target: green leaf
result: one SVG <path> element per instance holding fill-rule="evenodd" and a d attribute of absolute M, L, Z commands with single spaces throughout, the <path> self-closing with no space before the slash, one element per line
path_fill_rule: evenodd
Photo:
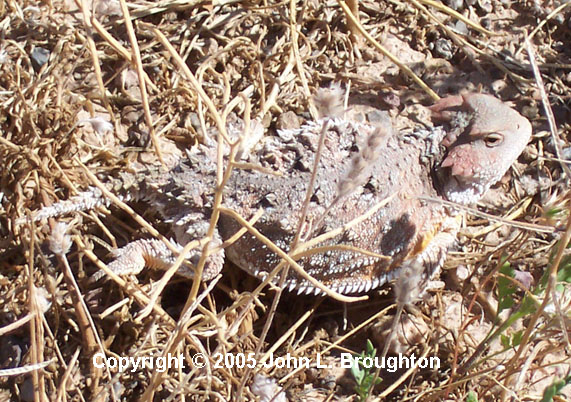
<path fill-rule="evenodd" d="M 350 370 L 358 385 L 359 384 L 361 383 L 365 373 L 364 372 L 361 368 L 360 366 L 355 359 L 354 359 Z"/>
<path fill-rule="evenodd" d="M 560 208 L 553 208 L 546 211 L 546 214 L 545 214 L 548 219 L 551 218 L 555 217 L 557 215 L 562 212 L 562 209 Z"/>
<path fill-rule="evenodd" d="M 537 301 L 533 297 L 526 295 L 523 299 L 518 311 L 521 315 L 521 316 L 525 316 L 536 312 L 538 306 Z"/>
<path fill-rule="evenodd" d="M 512 295 L 517 291 L 516 285 L 509 278 L 515 278 L 514 270 L 507 262 L 502 265 L 499 272 L 506 276 L 498 276 L 498 297 L 499 301 L 498 308 L 498 315 L 504 310 L 510 308 L 514 305 L 514 301 Z"/>
<path fill-rule="evenodd" d="M 500 336 L 501 343 L 504 348 L 505 349 L 509 349 L 511 346 L 510 342 L 510 338 L 506 335 L 502 334 Z"/>
<path fill-rule="evenodd" d="M 362 358 L 358 361 L 354 360 L 351 368 L 351 372 L 357 384 L 354 389 L 358 396 L 359 396 L 358 401 L 365 401 L 366 398 L 372 386 L 380 383 L 383 379 L 377 378 L 373 384 L 374 372 L 369 368 L 364 367 L 361 360 L 367 357 L 374 358 L 376 355 L 376 350 L 370 340 L 367 340 L 365 350 L 358 355 L 354 355 L 354 358 Z"/>
<path fill-rule="evenodd" d="M 545 388 L 541 402 L 553 402 L 553 397 L 557 395 L 562 389 L 562 388 L 571 383 L 571 375 L 570 375 L 563 379 L 556 380 L 549 386 Z"/>
<path fill-rule="evenodd" d="M 563 257 L 558 268 L 557 277 L 557 282 L 562 282 L 571 283 L 571 254 Z M 540 280 L 540 285 L 534 293 L 538 294 L 544 290 L 547 284 L 549 276 L 549 269 L 546 269 Z M 567 248 L 571 247 L 571 241 L 567 247 Z M 552 258 L 550 263 L 553 263 Z"/>
<path fill-rule="evenodd" d="M 477 394 L 473 391 L 469 391 L 466 397 L 466 402 L 478 402 Z"/>
<path fill-rule="evenodd" d="M 515 347 L 519 346 L 523 337 L 523 330 L 521 330 L 516 332 L 512 335 L 512 339 L 511 342 L 513 347 Z"/>
<path fill-rule="evenodd" d="M 557 278 L 558 282 L 562 282 L 571 283 L 571 255 L 568 255 L 563 258 L 560 264 L 558 271 Z"/>
<path fill-rule="evenodd" d="M 367 338 L 366 351 L 366 355 L 370 357 L 374 357 L 376 354 L 376 350 L 373 345 L 369 338 L 368 340 Z"/>

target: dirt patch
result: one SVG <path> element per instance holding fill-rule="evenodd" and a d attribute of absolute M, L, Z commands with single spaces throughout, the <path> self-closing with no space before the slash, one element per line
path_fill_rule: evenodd
<path fill-rule="evenodd" d="M 255 290 L 260 282 L 227 263 L 222 279 L 210 290 L 207 283 L 192 290 L 192 281 L 174 277 L 155 303 L 150 302 L 162 274 L 150 271 L 131 279 L 91 283 L 89 279 L 118 244 L 150 233 L 127 213 L 114 206 L 61 218 L 69 224 L 70 250 L 54 256 L 54 237 L 65 243 L 55 221 L 21 225 L 23 217 L 94 185 L 86 169 L 102 179 L 149 164 L 169 163 L 197 144 L 215 140 L 216 116 L 244 116 L 246 109 L 259 119 L 267 136 L 312 119 L 311 94 L 335 81 L 350 89 L 349 103 L 355 112 L 387 109 L 399 131 L 430 124 L 425 109 L 435 98 L 467 90 L 490 93 L 510 103 L 533 123 L 533 139 L 509 173 L 470 213 L 458 238 L 459 248 L 449 254 L 442 277 L 445 284 L 407 309 L 390 355 L 438 356 L 441 368 L 381 370 L 381 382 L 371 393 L 388 399 L 463 400 L 470 394 L 480 400 L 539 399 L 550 385 L 569 374 L 570 283 L 571 257 L 560 241 L 569 230 L 569 177 L 562 173 L 571 148 L 571 6 L 555 1 L 446 1 L 447 7 L 427 1 L 359 1 L 360 24 L 405 66 L 398 66 L 382 50 L 349 26 L 340 3 L 305 0 L 298 2 L 214 1 L 128 2 L 131 24 L 126 24 L 119 2 L 107 0 L 96 2 L 71 2 L 0 1 L 0 233 L 0 369 L 25 368 L 25 372 L 4 373 L 0 382 L 0 400 L 133 400 L 159 398 L 202 400 L 268 400 L 281 389 L 286 400 L 359 400 L 354 373 L 342 367 L 343 353 L 365 353 L 370 338 L 379 355 L 394 313 L 389 287 L 369 294 L 370 300 L 347 305 L 328 299 L 284 293 L 276 309 L 270 308 L 276 292 L 271 287 Z M 94 359 L 157 357 L 168 354 L 182 357 L 186 368 L 161 371 L 157 366 L 119 372 L 118 367 L 96 368 Z M 524 42 L 530 41 L 556 125 L 550 127 Z M 250 369 L 237 360 L 251 356 L 259 363 L 278 358 L 308 358 L 311 368 L 275 365 Z M 556 267 L 560 273 L 556 290 L 560 303 L 543 303 L 547 285 L 542 276 Z M 162 223 L 140 204 L 135 210 L 160 231 Z M 233 356 L 233 365 L 217 362 L 219 356 Z M 192 363 L 200 353 L 207 363 L 203 368 Z M 427 85 L 423 90 L 407 69 Z M 561 392 L 571 400 L 569 385 Z"/>

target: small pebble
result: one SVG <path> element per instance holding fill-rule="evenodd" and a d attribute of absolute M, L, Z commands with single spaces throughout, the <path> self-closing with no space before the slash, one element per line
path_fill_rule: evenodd
<path fill-rule="evenodd" d="M 191 112 L 190 114 L 189 112 L 188 118 L 190 121 L 190 123 L 194 129 L 198 132 L 202 131 L 201 130 L 201 125 L 199 117 L 197 113 L 193 112 Z"/>
<path fill-rule="evenodd" d="M 500 79 L 495 81 L 491 84 L 492 90 L 493 90 L 495 94 L 499 94 L 502 91 L 507 87 L 507 83 L 504 80 Z"/>
<path fill-rule="evenodd" d="M 561 12 L 560 14 L 556 14 L 553 18 L 553 21 L 559 25 L 561 25 L 565 22 L 565 18 L 563 14 Z"/>
<path fill-rule="evenodd" d="M 38 72 L 42 67 L 42 66 L 48 62 L 50 55 L 50 51 L 44 48 L 40 47 L 35 47 L 31 53 L 30 56 L 32 65 L 35 71 Z"/>
<path fill-rule="evenodd" d="M 381 101 L 391 108 L 395 109 L 399 107 L 401 104 L 400 98 L 397 94 L 393 92 L 389 92 L 381 95 Z"/>
<path fill-rule="evenodd" d="M 492 23 L 490 19 L 488 18 L 482 18 L 480 21 L 481 26 L 486 29 L 491 29 Z"/>
<path fill-rule="evenodd" d="M 462 21 L 458 20 L 455 25 L 455 27 L 454 27 L 456 31 L 462 34 L 468 34 L 468 28 L 466 24 Z"/>
<path fill-rule="evenodd" d="M 478 4 L 481 9 L 488 13 L 490 13 L 493 11 L 493 7 L 491 1 L 489 0 L 478 0 Z"/>
<path fill-rule="evenodd" d="M 379 125 L 375 123 L 379 123 L 384 124 L 389 124 L 390 126 L 390 118 L 388 112 L 384 111 L 376 110 L 374 110 L 367 113 L 367 120 L 373 125 Z"/>
<path fill-rule="evenodd" d="M 451 8 L 457 11 L 462 9 L 464 4 L 463 0 L 446 0 L 447 5 Z"/>
<path fill-rule="evenodd" d="M 528 272 L 524 271 L 521 271 L 516 269 L 515 271 L 514 269 L 514 279 L 515 279 L 522 283 L 525 288 L 526 289 L 530 289 L 531 285 L 534 283 L 534 279 L 532 275 Z"/>
<path fill-rule="evenodd" d="M 276 124 L 276 128 L 280 130 L 286 130 L 299 129 L 301 125 L 299 117 L 292 111 L 288 111 L 283 113 L 278 116 Z"/>
<path fill-rule="evenodd" d="M 289 130 L 282 130 L 278 128 L 277 135 L 283 142 L 288 143 L 293 141 L 294 139 L 294 135 L 293 131 Z"/>
<path fill-rule="evenodd" d="M 456 270 L 455 273 L 456 276 L 459 281 L 463 281 L 467 279 L 469 276 L 470 275 L 470 271 L 468 269 L 465 265 L 459 265 Z"/>
<path fill-rule="evenodd" d="M 327 389 L 330 390 L 331 390 L 335 389 L 336 385 L 336 380 L 335 376 L 331 375 L 327 375 L 322 381 L 322 386 Z"/>
<path fill-rule="evenodd" d="M 537 106 L 538 105 L 530 105 L 528 106 L 524 106 L 521 111 L 521 114 L 528 118 L 528 119 L 532 120 L 538 116 L 539 110 Z"/>
<path fill-rule="evenodd" d="M 436 41 L 434 45 L 434 50 L 437 56 L 441 57 L 447 60 L 449 60 L 453 58 L 454 50 L 453 44 L 450 40 L 442 38 L 441 38 L 437 40 Z"/>
<path fill-rule="evenodd" d="M 29 402 L 33 402 L 34 400 L 34 388 L 33 381 L 31 376 L 29 376 L 29 377 L 25 379 L 20 388 L 20 397 L 22 401 Z"/>

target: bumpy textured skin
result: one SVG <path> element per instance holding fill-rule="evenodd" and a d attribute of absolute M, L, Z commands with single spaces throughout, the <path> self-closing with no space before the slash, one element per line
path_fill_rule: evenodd
<path fill-rule="evenodd" d="M 421 194 L 438 197 L 430 176 L 431 168 L 420 162 L 427 144 L 433 141 L 439 142 L 445 132 L 438 130 L 423 133 L 429 138 L 390 135 L 380 155 L 369 167 L 372 174 L 350 194 L 334 205 L 324 218 L 320 228 L 312 228 L 338 194 L 339 182 L 349 173 L 352 158 L 358 151 L 354 145 L 362 143 L 372 128 L 337 120 L 328 132 L 320 162 L 314 193 L 303 227 L 316 229 L 313 236 L 335 229 L 364 214 L 376 204 L 391 196 L 391 201 L 376 214 L 345 232 L 317 246 L 344 244 L 371 251 L 390 258 L 377 258 L 346 250 L 329 251 L 302 258 L 299 262 L 306 272 L 339 293 L 359 293 L 378 286 L 391 278 L 405 261 L 421 251 L 424 235 L 431 235 L 449 214 L 440 204 L 426 206 L 414 196 Z M 246 217 L 261 206 L 266 212 L 255 226 L 287 253 L 297 227 L 309 180 L 320 129 L 318 124 L 313 130 L 306 127 L 292 137 L 305 139 L 295 144 L 298 150 L 282 152 L 281 169 L 283 176 L 273 177 L 253 171 L 240 172 L 234 175 L 228 188 L 227 205 Z M 226 250 L 227 257 L 241 267 L 261 278 L 279 263 L 279 259 L 251 235 L 247 234 Z M 219 230 L 223 239 L 231 235 L 240 228 L 231 218 L 222 215 Z M 313 287 L 292 273 L 286 284 L 310 293 Z M 279 138 L 273 148 L 287 150 L 288 146 Z M 262 160 L 267 158 L 262 151 L 258 156 Z M 442 255 L 433 255 L 434 259 L 440 260 Z M 300 165 L 310 169 L 298 169 Z"/>
<path fill-rule="evenodd" d="M 455 210 L 433 201 L 422 201 L 419 197 L 446 199 L 464 204 L 474 203 L 496 181 L 501 177 L 524 148 L 531 134 L 531 126 L 527 120 L 497 99 L 487 95 L 469 94 L 444 99 L 431 108 L 438 119 L 445 120 L 447 126 L 415 131 L 408 134 L 393 133 L 389 127 L 382 127 L 383 140 L 373 160 L 367 160 L 366 173 L 351 192 L 338 200 L 340 183 L 350 175 L 353 160 L 363 153 L 368 137 L 376 131 L 373 126 L 337 119 L 330 120 L 309 209 L 302 228 L 302 239 L 314 237 L 346 224 L 364 214 L 379 202 L 392 197 L 384 207 L 361 223 L 315 247 L 345 245 L 371 251 L 374 255 L 339 248 L 301 258 L 298 262 L 313 277 L 339 293 L 362 293 L 393 279 L 406 264 L 421 264 L 428 279 L 442 266 L 449 247 L 454 243 L 459 224 Z M 323 122 L 309 124 L 296 131 L 279 132 L 276 136 L 265 137 L 244 157 L 244 161 L 275 172 L 271 174 L 253 169 L 235 169 L 224 191 L 223 205 L 236 211 L 247 220 L 261 207 L 264 213 L 254 226 L 287 253 L 296 233 Z M 215 147 L 202 145 L 193 149 L 170 171 L 153 166 L 139 175 L 126 175 L 109 183 L 114 190 L 149 202 L 171 225 L 170 235 L 180 245 L 203 237 L 208 229 L 215 186 Z M 208 280 L 218 274 L 226 257 L 244 270 L 263 279 L 281 260 L 251 234 L 247 233 L 223 252 L 210 256 L 202 279 Z M 110 266 L 117 274 L 138 273 L 145 266 L 165 267 L 174 261 L 172 254 L 161 241 L 140 239 L 119 250 Z M 235 234 L 242 227 L 230 217 L 221 215 L 212 245 L 217 245 Z M 300 292 L 320 292 L 290 269 L 285 285 Z M 65 212 L 80 209 L 77 197 L 68 207 L 64 202 L 54 208 Z M 198 261 L 200 250 L 195 250 L 188 256 L 191 262 Z M 52 211 L 37 213 L 42 217 L 59 214 Z M 90 199 L 88 208 L 98 203 Z"/>

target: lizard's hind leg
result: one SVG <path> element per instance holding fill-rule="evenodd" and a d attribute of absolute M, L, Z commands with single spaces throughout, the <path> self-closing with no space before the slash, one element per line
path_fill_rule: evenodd
<path fill-rule="evenodd" d="M 116 258 L 108 265 L 108 268 L 118 275 L 135 275 L 141 272 L 145 268 L 158 269 L 165 270 L 169 269 L 176 260 L 177 256 L 162 240 L 156 239 L 140 239 L 129 243 L 123 247 L 112 252 L 112 256 Z M 204 268 L 202 276 L 202 280 L 209 280 L 215 277 L 222 269 L 224 261 L 224 252 L 221 250 L 208 256 Z M 189 278 L 194 278 L 194 268 L 198 262 L 203 249 L 199 247 L 192 250 L 187 254 L 186 259 L 190 264 L 184 262 L 178 269 L 177 274 Z M 214 239 L 210 241 L 208 248 L 216 247 L 222 243 L 220 237 L 216 231 Z M 102 270 L 92 276 L 92 280 L 99 280 L 104 274 Z M 173 243 L 178 250 L 182 251 L 183 247 L 174 241 Z"/>

